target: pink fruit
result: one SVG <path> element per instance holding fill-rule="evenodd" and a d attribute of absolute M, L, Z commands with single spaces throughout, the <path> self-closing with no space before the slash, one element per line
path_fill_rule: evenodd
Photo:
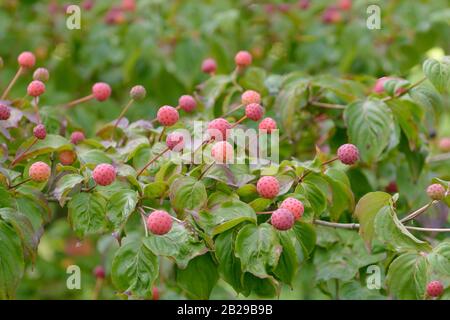
<path fill-rule="evenodd" d="M 59 159 L 62 165 L 66 166 L 71 165 L 75 162 L 76 158 L 76 153 L 70 150 L 64 150 L 66 151 L 62 151 L 59 155 Z"/>
<path fill-rule="evenodd" d="M 28 95 L 33 97 L 37 97 L 43 94 L 44 93 L 46 88 L 44 83 L 41 81 L 37 80 L 33 80 L 28 86 L 27 89 L 27 93 Z"/>
<path fill-rule="evenodd" d="M 268 133 L 270 134 L 272 131 L 277 129 L 277 125 L 276 121 L 271 118 L 268 117 L 264 119 L 259 123 L 259 128 L 260 130 L 264 130 Z"/>
<path fill-rule="evenodd" d="M 234 157 L 234 150 L 232 145 L 226 141 L 220 141 L 216 143 L 212 147 L 211 151 L 211 155 L 217 163 L 222 164 L 227 163 L 231 163 Z"/>
<path fill-rule="evenodd" d="M 50 167 L 45 163 L 41 161 L 39 161 L 32 164 L 29 169 L 29 175 L 32 180 L 36 182 L 43 182 L 47 180 L 49 178 L 51 171 Z"/>
<path fill-rule="evenodd" d="M 6 105 L 2 104 L 0 104 L 0 120 L 8 120 L 10 118 L 11 114 L 10 108 Z"/>
<path fill-rule="evenodd" d="M 446 137 L 447 138 L 442 138 L 439 142 L 439 149 L 443 152 L 450 152 L 450 138 Z"/>
<path fill-rule="evenodd" d="M 443 285 L 440 281 L 436 280 L 428 283 L 426 288 L 427 294 L 428 296 L 433 297 L 438 297 L 443 294 L 444 289 Z"/>
<path fill-rule="evenodd" d="M 226 140 L 227 138 L 228 133 L 227 131 L 231 129 L 231 126 L 229 122 L 225 119 L 221 118 L 219 118 L 212 120 L 208 125 L 208 133 L 214 140 L 219 141 Z"/>
<path fill-rule="evenodd" d="M 171 230 L 173 221 L 171 215 L 165 211 L 163 210 L 156 210 L 149 215 L 147 219 L 147 227 L 150 232 L 157 235 L 163 235 L 167 233 Z"/>
<path fill-rule="evenodd" d="M 152 290 L 152 300 L 159 300 L 160 297 L 158 288 L 157 287 L 153 287 Z"/>
<path fill-rule="evenodd" d="M 299 220 L 302 216 L 304 212 L 304 206 L 302 202 L 294 198 L 290 197 L 284 200 L 279 207 L 280 208 L 289 210 L 294 216 L 295 220 Z"/>
<path fill-rule="evenodd" d="M 331 6 L 327 8 L 326 8 L 322 15 L 322 22 L 326 24 L 332 24 L 340 22 L 342 19 L 341 12 L 336 7 L 332 6 Z"/>
<path fill-rule="evenodd" d="M 76 144 L 74 145 L 78 144 L 84 140 L 85 140 L 85 136 L 83 132 L 79 131 L 74 131 L 71 135 L 70 139 L 71 143 Z"/>
<path fill-rule="evenodd" d="M 122 0 L 122 6 L 121 6 L 123 10 L 133 12 L 136 10 L 136 1 L 134 0 Z"/>
<path fill-rule="evenodd" d="M 94 270 L 94 275 L 96 278 L 103 279 L 105 278 L 106 274 L 105 270 L 103 266 L 96 266 Z"/>
<path fill-rule="evenodd" d="M 251 120 L 256 121 L 260 120 L 264 113 L 264 109 L 258 104 L 257 103 L 254 103 L 247 105 L 245 109 L 245 116 Z"/>
<path fill-rule="evenodd" d="M 47 135 L 45 126 L 43 124 L 39 124 L 35 126 L 33 130 L 33 135 L 38 139 L 42 140 L 46 138 L 46 134 Z"/>
<path fill-rule="evenodd" d="M 201 65 L 202 72 L 209 74 L 212 74 L 216 72 L 217 66 L 216 62 L 215 60 L 211 58 L 206 58 L 202 63 L 202 67 Z"/>
<path fill-rule="evenodd" d="M 382 77 L 377 80 L 372 90 L 375 93 L 380 94 L 384 92 L 385 92 L 384 85 L 387 81 L 394 80 L 403 80 L 400 78 L 385 76 L 386 77 Z M 403 92 L 407 89 L 400 87 L 396 89 L 396 94 L 398 95 L 403 93 Z"/>
<path fill-rule="evenodd" d="M 96 183 L 101 186 L 107 186 L 111 184 L 115 181 L 116 175 L 116 171 L 115 169 L 112 165 L 104 163 L 96 166 L 93 172 L 93 178 Z"/>
<path fill-rule="evenodd" d="M 337 155 L 340 161 L 345 164 L 347 165 L 351 165 L 355 163 L 359 160 L 359 152 L 357 147 L 352 144 L 344 144 L 339 147 L 337 151 Z"/>
<path fill-rule="evenodd" d="M 352 0 L 340 0 L 338 3 L 339 8 L 342 10 L 347 11 L 345 10 L 350 10 L 352 6 Z"/>
<path fill-rule="evenodd" d="M 143 86 L 139 85 L 137 85 L 133 87 L 132 88 L 130 91 L 130 98 L 137 101 L 140 100 L 144 99 L 146 96 L 146 90 Z"/>
<path fill-rule="evenodd" d="M 281 208 L 276 210 L 272 213 L 271 220 L 272 225 L 278 230 L 289 230 L 294 225 L 295 221 L 295 219 L 293 213 L 287 209 L 286 209 Z"/>
<path fill-rule="evenodd" d="M 26 68 L 32 68 L 35 64 L 36 60 L 34 54 L 30 52 L 22 52 L 18 57 L 18 62 L 21 67 Z"/>
<path fill-rule="evenodd" d="M 436 183 L 437 184 L 430 184 L 432 185 L 428 186 L 427 191 L 428 196 L 433 200 L 442 200 L 445 196 L 446 191 L 444 187 L 440 184 Z"/>
<path fill-rule="evenodd" d="M 261 102 L 261 97 L 259 93 L 253 90 L 246 90 L 241 96 L 241 103 L 244 105 L 252 104 L 253 103 L 260 104 Z"/>
<path fill-rule="evenodd" d="M 169 149 L 175 151 L 181 151 L 184 147 L 184 138 L 183 134 L 177 132 L 173 132 L 166 136 L 166 144 Z"/>
<path fill-rule="evenodd" d="M 277 196 L 280 190 L 280 186 L 278 181 L 275 177 L 271 176 L 263 176 L 258 180 L 257 185 L 257 191 L 260 196 L 264 198 L 271 199 Z"/>
<path fill-rule="evenodd" d="M 107 83 L 99 82 L 97 83 L 95 83 L 92 88 L 92 93 L 95 99 L 99 101 L 104 101 L 108 99 L 110 97 L 111 93 L 111 88 Z"/>
<path fill-rule="evenodd" d="M 180 107 L 180 108 L 187 112 L 191 112 L 195 109 L 197 104 L 195 99 L 192 96 L 188 95 L 184 95 L 180 97 L 178 102 Z"/>
<path fill-rule="evenodd" d="M 34 71 L 33 75 L 33 79 L 45 82 L 49 80 L 49 73 L 47 69 L 45 68 L 38 68 Z"/>
<path fill-rule="evenodd" d="M 385 188 L 385 191 L 389 193 L 397 193 L 398 191 L 398 187 L 396 182 L 395 181 L 391 181 Z"/>
<path fill-rule="evenodd" d="M 299 0 L 298 5 L 301 9 L 308 9 L 310 5 L 310 0 Z"/>
<path fill-rule="evenodd" d="M 176 124 L 179 119 L 179 114 L 177 110 L 173 107 L 167 105 L 160 108 L 157 113 L 157 120 L 164 126 L 171 126 L 175 124 Z"/>
<path fill-rule="evenodd" d="M 240 51 L 236 54 L 235 58 L 235 62 L 237 66 L 242 68 L 245 67 L 246 67 L 252 63 L 252 55 L 247 51 Z"/>

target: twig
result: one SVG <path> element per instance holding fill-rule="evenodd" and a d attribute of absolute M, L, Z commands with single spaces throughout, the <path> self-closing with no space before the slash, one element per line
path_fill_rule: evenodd
<path fill-rule="evenodd" d="M 13 86 L 18 79 L 22 73 L 24 69 L 22 68 L 24 67 L 19 67 L 19 68 L 12 80 L 10 82 L 5 90 L 2 95 L 0 99 L 3 100 L 5 100 Z"/>
<path fill-rule="evenodd" d="M 310 101 L 309 104 L 314 106 L 331 109 L 337 109 L 341 110 L 345 109 L 345 106 L 343 105 L 337 104 L 333 104 L 320 102 L 314 101 Z"/>
<path fill-rule="evenodd" d="M 416 210 L 407 216 L 401 219 L 400 222 L 404 223 L 414 219 L 426 211 L 429 207 L 438 202 L 439 201 L 433 201 L 428 203 L 422 207 Z"/>
<path fill-rule="evenodd" d="M 139 178 L 140 175 L 153 163 L 158 159 L 165 153 L 171 149 L 167 147 L 167 148 L 160 153 L 158 154 L 142 168 L 138 173 L 136 177 L 136 179 Z"/>
<path fill-rule="evenodd" d="M 200 175 L 198 179 L 199 180 L 203 179 L 202 178 L 206 173 L 215 163 L 215 161 L 212 161 Z"/>
<path fill-rule="evenodd" d="M 145 236 L 148 237 L 148 230 L 146 220 L 145 211 L 140 207 L 138 208 L 141 216 L 144 227 L 145 232 Z"/>
<path fill-rule="evenodd" d="M 423 78 L 411 85 L 407 88 L 399 93 L 400 94 L 394 94 L 396 95 L 386 97 L 380 100 L 384 102 L 389 101 L 395 98 L 398 98 L 409 92 L 412 89 L 416 87 L 426 80 L 428 79 L 425 77 Z"/>

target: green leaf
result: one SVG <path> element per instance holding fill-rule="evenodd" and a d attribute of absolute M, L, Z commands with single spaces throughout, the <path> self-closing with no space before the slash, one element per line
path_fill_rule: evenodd
<path fill-rule="evenodd" d="M 419 136 L 421 129 L 420 123 L 422 123 L 424 114 L 422 109 L 416 104 L 406 100 L 401 100 L 395 99 L 388 102 L 388 104 L 400 126 L 402 130 L 408 139 L 411 150 L 414 150 L 419 143 Z"/>
<path fill-rule="evenodd" d="M 212 260 L 211 256 L 208 252 L 207 254 L 202 255 L 195 258 L 190 261 L 186 269 L 176 269 L 176 279 L 177 283 L 186 293 L 189 298 L 194 299 L 209 299 L 212 290 L 219 278 L 216 264 Z"/>
<path fill-rule="evenodd" d="M 301 221 L 297 221 L 294 225 L 293 230 L 298 241 L 302 248 L 304 257 L 307 258 L 310 256 L 315 247 L 317 238 L 316 233 L 314 227 L 310 223 L 306 223 Z"/>
<path fill-rule="evenodd" d="M 258 277 L 263 278 L 271 277 L 268 274 L 273 271 L 277 265 L 282 251 L 277 235 L 274 229 L 270 224 L 265 223 L 258 226 L 251 224 L 244 226 L 239 232 L 237 236 L 235 245 L 236 255 L 241 261 L 243 272 L 249 272 Z"/>
<path fill-rule="evenodd" d="M 67 195 L 71 192 L 73 188 L 84 180 L 83 176 L 82 176 L 78 174 L 66 174 L 58 180 L 55 186 L 55 188 L 53 192 L 54 197 L 58 200 L 61 206 L 65 205 Z"/>
<path fill-rule="evenodd" d="M 207 248 L 203 242 L 196 238 L 194 234 L 183 225 L 177 222 L 174 222 L 172 228 L 169 233 L 160 236 L 151 234 L 143 240 L 148 248 L 155 254 L 159 256 L 166 256 L 172 258 L 177 264 L 180 269 L 185 269 L 189 261 L 194 258 L 207 252 Z"/>
<path fill-rule="evenodd" d="M 78 152 L 78 157 L 81 163 L 85 164 L 96 165 L 103 163 L 108 163 L 110 164 L 112 162 L 110 158 L 106 155 L 106 153 L 100 150 L 93 149 L 91 150 L 90 150 Z"/>
<path fill-rule="evenodd" d="M 433 271 L 437 273 L 445 276 L 450 277 L 450 242 L 446 241 L 448 242 L 443 242 L 437 245 L 431 253 L 427 257 L 428 260 Z"/>
<path fill-rule="evenodd" d="M 294 244 L 292 239 L 295 238 L 295 234 L 294 234 L 289 231 L 281 231 L 277 232 L 278 238 L 282 247 L 282 252 L 279 259 L 278 263 L 274 271 L 275 276 L 283 282 L 291 286 L 293 281 L 299 265 Z"/>
<path fill-rule="evenodd" d="M 111 271 L 113 284 L 122 292 L 130 291 L 135 295 L 147 297 L 151 295 L 153 284 L 158 275 L 159 271 L 158 259 L 146 245 L 141 240 L 133 239 L 133 240 L 123 245 L 116 253 L 112 263 L 112 269 Z"/>
<path fill-rule="evenodd" d="M 359 233 L 365 241 L 368 248 L 370 250 L 373 237 L 374 237 L 374 221 L 377 214 L 380 210 L 382 208 L 389 204 L 391 197 L 388 193 L 382 192 L 371 192 L 362 197 L 357 204 L 355 209 L 354 214 L 358 219 L 360 223 Z"/>
<path fill-rule="evenodd" d="M 108 219 L 112 222 L 115 228 L 119 227 L 125 222 L 126 222 L 130 214 L 134 212 L 136 206 L 138 201 L 138 196 L 136 191 L 130 190 L 120 190 L 112 195 L 109 199 L 106 211 Z"/>
<path fill-rule="evenodd" d="M 186 176 L 175 179 L 170 188 L 170 197 L 171 203 L 173 207 L 176 211 L 183 212 L 186 210 L 194 210 L 199 209 L 205 205 L 207 201 L 207 195 L 205 186 L 202 182 L 192 177 Z"/>
<path fill-rule="evenodd" d="M 220 206 L 215 207 L 209 211 L 200 211 L 200 220 L 203 227 L 212 237 L 223 232 L 230 229 L 243 222 L 248 221 L 252 223 L 256 223 L 256 212 L 247 204 L 237 200 L 223 202 Z"/>
<path fill-rule="evenodd" d="M 33 158 L 39 155 L 54 152 L 59 152 L 65 150 L 71 150 L 73 147 L 68 140 L 61 136 L 52 134 L 48 134 L 44 140 L 38 140 L 25 154 L 22 159 L 24 160 L 29 158 Z M 35 138 L 33 137 L 24 142 L 19 148 L 16 154 L 20 154 L 30 146 L 32 142 Z"/>
<path fill-rule="evenodd" d="M 329 205 L 330 217 L 332 221 L 337 221 L 342 213 L 346 210 L 352 212 L 354 207 L 354 196 L 351 190 L 350 183 L 347 176 L 343 172 L 336 169 L 331 168 L 326 171 L 324 176 L 325 180 L 329 183 L 332 193 L 332 199 Z"/>
<path fill-rule="evenodd" d="M 0 207 L 13 207 L 13 199 L 11 193 L 2 185 L 0 185 Z"/>
<path fill-rule="evenodd" d="M 344 118 L 347 125 L 347 131 L 351 142 L 357 146 L 360 152 L 362 160 L 369 163 L 379 158 L 385 148 L 388 146 L 393 125 L 393 120 L 391 111 L 383 102 L 376 100 L 366 100 L 352 103 L 346 107 L 344 114 Z"/>
<path fill-rule="evenodd" d="M 315 215 L 318 216 L 324 212 L 327 206 L 327 199 L 324 193 L 317 185 L 314 181 L 306 180 L 299 184 L 296 189 L 294 193 L 303 194 L 310 203 Z"/>
<path fill-rule="evenodd" d="M 167 190 L 169 185 L 165 182 L 161 181 L 156 181 L 158 182 L 154 182 L 147 184 L 144 188 L 144 196 L 147 198 L 153 199 L 154 198 L 158 198 L 162 197 Z"/>
<path fill-rule="evenodd" d="M 13 299 L 15 298 L 15 292 L 24 273 L 24 263 L 22 247 L 20 241 L 20 239 L 13 229 L 4 222 L 0 220 L 0 254 L 1 252 L 0 261 L 0 300 Z"/>
<path fill-rule="evenodd" d="M 222 94 L 226 87 L 231 81 L 230 76 L 226 75 L 218 75 L 210 78 L 205 82 L 202 90 L 202 94 L 205 98 L 205 104 L 206 108 L 211 108 L 215 103 L 219 96 Z"/>
<path fill-rule="evenodd" d="M 423 65 L 423 69 L 424 73 L 428 79 L 436 88 L 440 92 L 448 91 L 450 87 L 450 57 L 446 56 L 440 61 L 431 58 L 424 61 Z"/>
<path fill-rule="evenodd" d="M 74 230 L 79 237 L 83 237 L 87 235 L 105 232 L 107 230 L 106 209 L 106 201 L 98 192 L 90 193 L 83 192 L 75 195 L 68 203 L 68 213 L 70 222 Z"/>
<path fill-rule="evenodd" d="M 249 204 L 253 209 L 256 212 L 263 211 L 272 203 L 272 199 L 261 198 L 257 198 L 249 203 Z"/>

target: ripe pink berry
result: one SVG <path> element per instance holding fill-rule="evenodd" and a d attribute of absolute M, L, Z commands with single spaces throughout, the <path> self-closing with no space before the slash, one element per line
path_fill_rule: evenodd
<path fill-rule="evenodd" d="M 46 134 L 47 135 L 45 126 L 43 124 L 39 124 L 35 126 L 33 130 L 33 135 L 38 139 L 42 140 L 46 138 Z"/>
<path fill-rule="evenodd" d="M 220 141 L 216 143 L 212 147 L 211 151 L 211 155 L 217 163 L 222 164 L 227 163 L 231 163 L 234 157 L 234 150 L 232 145 L 226 141 Z"/>
<path fill-rule="evenodd" d="M 258 104 L 257 103 L 254 103 L 247 105 L 245 109 L 245 116 L 251 120 L 256 121 L 260 120 L 264 113 L 264 109 Z"/>
<path fill-rule="evenodd" d="M 6 105 L 2 104 L 0 104 L 0 120 L 8 120 L 10 118 L 11 114 L 10 108 Z"/>
<path fill-rule="evenodd" d="M 438 297 L 443 293 L 444 289 L 443 285 L 440 281 L 436 280 L 429 282 L 426 289 L 427 291 L 427 295 L 431 297 Z"/>
<path fill-rule="evenodd" d="M 251 54 L 247 51 L 240 51 L 236 54 L 235 58 L 235 62 L 237 66 L 242 68 L 245 67 L 246 67 L 252 63 L 252 58 Z"/>
<path fill-rule="evenodd" d="M 61 163 L 61 164 L 66 166 L 71 165 L 75 162 L 76 158 L 76 153 L 70 150 L 64 150 L 66 151 L 62 151 L 59 155 L 59 159 Z"/>
<path fill-rule="evenodd" d="M 36 182 L 43 182 L 47 180 L 49 178 L 51 171 L 50 167 L 45 163 L 41 161 L 39 161 L 32 164 L 29 169 L 29 175 L 32 180 Z"/>
<path fill-rule="evenodd" d="M 281 208 L 276 210 L 272 213 L 271 220 L 272 225 L 278 230 L 289 230 L 294 225 L 295 221 L 295 219 L 293 213 L 287 209 L 286 209 Z"/>
<path fill-rule="evenodd" d="M 340 11 L 339 11 L 337 7 L 331 6 L 327 8 L 326 8 L 322 15 L 322 22 L 326 24 L 331 24 L 340 22 L 342 20 L 342 16 Z"/>
<path fill-rule="evenodd" d="M 295 220 L 299 220 L 302 216 L 304 212 L 304 206 L 302 202 L 294 198 L 290 197 L 284 200 L 279 207 L 280 208 L 289 210 L 294 216 Z"/>
<path fill-rule="evenodd" d="M 153 287 L 152 290 L 152 300 L 159 300 L 160 294 L 159 296 L 159 291 L 157 287 Z"/>
<path fill-rule="evenodd" d="M 339 0 L 338 5 L 340 9 L 346 11 L 346 10 L 350 10 L 352 6 L 352 0 Z"/>
<path fill-rule="evenodd" d="M 28 86 L 27 89 L 27 93 L 28 95 L 33 97 L 37 97 L 43 94 L 44 93 L 46 88 L 44 83 L 41 81 L 37 80 L 33 80 Z"/>
<path fill-rule="evenodd" d="M 269 117 L 268 117 L 264 119 L 259 123 L 259 129 L 262 130 L 266 130 L 269 135 L 272 131 L 277 129 L 277 125 L 276 121 Z"/>
<path fill-rule="evenodd" d="M 99 82 L 97 83 L 95 83 L 92 88 L 92 93 L 95 99 L 99 101 L 104 101 L 108 99 L 110 97 L 111 93 L 111 88 L 107 83 Z"/>
<path fill-rule="evenodd" d="M 179 115 L 178 111 L 174 108 L 166 105 L 160 108 L 157 113 L 157 120 L 164 126 L 171 126 L 175 124 L 176 124 L 179 119 Z"/>
<path fill-rule="evenodd" d="M 150 232 L 157 235 L 163 235 L 167 233 L 171 230 L 173 221 L 171 215 L 165 211 L 163 210 L 156 210 L 149 215 L 147 219 L 147 227 Z"/>
<path fill-rule="evenodd" d="M 181 151 L 184 147 L 184 135 L 178 132 L 173 132 L 166 136 L 166 144 L 169 149 L 175 151 Z"/>
<path fill-rule="evenodd" d="M 226 140 L 228 135 L 227 131 L 231 129 L 231 125 L 226 119 L 220 118 L 219 118 L 212 120 L 208 125 L 208 133 L 214 140 L 219 141 Z"/>
<path fill-rule="evenodd" d="M 195 99 L 192 96 L 188 95 L 184 95 L 180 97 L 178 102 L 180 107 L 180 108 L 187 112 L 191 112 L 195 109 L 197 104 Z"/>
<path fill-rule="evenodd" d="M 137 85 L 133 87 L 132 88 L 130 91 L 130 98 L 137 101 L 140 100 L 144 99 L 146 96 L 146 90 L 143 86 L 139 85 Z"/>
<path fill-rule="evenodd" d="M 211 58 L 206 58 L 202 63 L 202 67 L 201 65 L 202 72 L 209 74 L 212 74 L 216 72 L 217 66 L 216 62 L 215 60 Z"/>
<path fill-rule="evenodd" d="M 430 184 L 432 185 L 428 186 L 427 191 L 428 196 L 433 200 L 442 200 L 445 196 L 446 191 L 444 187 L 440 184 L 436 183 L 437 184 Z"/>
<path fill-rule="evenodd" d="M 34 54 L 26 51 L 27 52 L 22 52 L 18 57 L 18 62 L 21 67 L 26 68 L 32 68 L 35 64 L 36 60 Z"/>
<path fill-rule="evenodd" d="M 246 90 L 241 96 L 241 103 L 244 105 L 252 104 L 253 103 L 260 104 L 261 102 L 261 97 L 259 93 L 253 90 Z"/>
<path fill-rule="evenodd" d="M 258 180 L 257 185 L 257 191 L 260 196 L 264 198 L 271 199 L 277 196 L 280 190 L 280 186 L 278 181 L 275 177 L 271 176 L 263 176 Z"/>
<path fill-rule="evenodd" d="M 83 132 L 79 131 L 74 131 L 71 135 L 70 139 L 71 143 L 75 144 L 76 145 L 83 141 L 85 138 L 85 136 Z"/>
<path fill-rule="evenodd" d="M 104 163 L 96 166 L 93 172 L 93 178 L 95 182 L 99 185 L 103 186 L 107 186 L 111 184 L 115 181 L 116 175 L 116 171 L 115 169 L 112 165 Z"/>
<path fill-rule="evenodd" d="M 105 278 L 106 274 L 105 270 L 103 266 L 96 266 L 94 270 L 94 275 L 96 278 L 103 279 Z"/>
<path fill-rule="evenodd" d="M 136 1 L 134 0 L 122 0 L 122 4 L 121 6 L 124 11 L 128 11 L 133 12 L 136 10 Z"/>
<path fill-rule="evenodd" d="M 351 165 L 355 163 L 359 160 L 359 152 L 357 148 L 357 147 L 352 144 L 344 144 L 339 147 L 337 151 L 337 155 L 340 161 L 345 164 L 347 165 Z"/>
<path fill-rule="evenodd" d="M 398 187 L 396 182 L 395 181 L 391 181 L 385 188 L 385 191 L 389 193 L 397 193 L 398 191 Z"/>
<path fill-rule="evenodd" d="M 385 90 L 384 85 L 387 81 L 394 80 L 402 80 L 402 79 L 394 77 L 384 76 L 386 77 L 382 77 L 377 80 L 372 90 L 375 93 L 380 94 L 384 92 Z M 402 93 L 407 89 L 401 87 L 396 89 L 396 94 L 398 95 Z"/>
<path fill-rule="evenodd" d="M 33 75 L 33 79 L 45 82 L 49 80 L 49 73 L 47 69 L 45 68 L 38 68 L 34 71 Z"/>
<path fill-rule="evenodd" d="M 450 138 L 446 137 L 447 138 L 442 138 L 439 142 L 439 149 L 443 152 L 450 152 Z"/>
<path fill-rule="evenodd" d="M 298 6 L 302 9 L 308 9 L 310 5 L 310 0 L 301 0 L 298 2 Z"/>

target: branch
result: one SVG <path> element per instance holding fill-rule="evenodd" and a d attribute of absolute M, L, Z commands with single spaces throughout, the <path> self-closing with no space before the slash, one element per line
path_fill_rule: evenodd
<path fill-rule="evenodd" d="M 413 212 L 407 216 L 401 219 L 400 222 L 404 223 L 414 219 L 426 211 L 427 209 L 439 201 L 432 201 L 427 204 Z"/>

